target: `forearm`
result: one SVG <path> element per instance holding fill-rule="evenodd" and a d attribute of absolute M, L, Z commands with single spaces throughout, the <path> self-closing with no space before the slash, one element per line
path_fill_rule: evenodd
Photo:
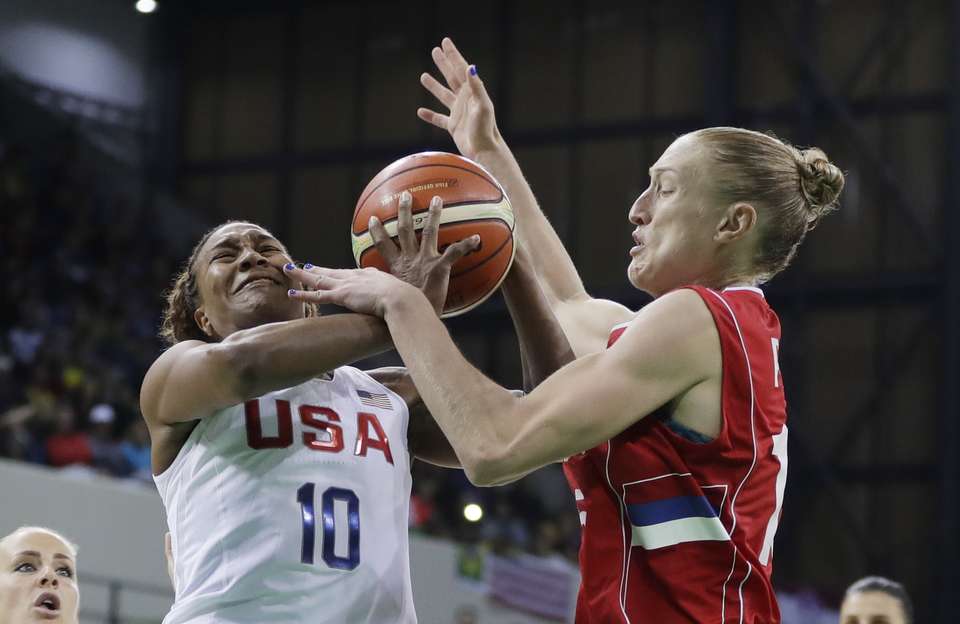
<path fill-rule="evenodd" d="M 523 368 L 525 390 L 529 391 L 554 372 L 575 359 L 571 346 L 540 286 L 528 252 L 522 248 L 517 250 L 517 257 L 501 288 L 517 334 Z"/>
<path fill-rule="evenodd" d="M 582 281 L 572 260 L 557 233 L 539 206 L 532 189 L 526 180 L 515 157 L 505 142 L 499 136 L 495 147 L 472 155 L 476 160 L 491 172 L 504 187 L 517 217 L 516 237 L 520 245 L 530 251 L 534 269 L 544 282 L 545 293 L 551 305 L 564 300 L 587 297 Z"/>
<path fill-rule="evenodd" d="M 520 400 L 509 391 L 495 384 L 467 362 L 453 343 L 446 329 L 424 297 L 418 296 L 404 296 L 388 307 L 385 318 L 394 338 L 394 343 L 426 405 L 456 453 L 469 477 L 474 481 L 502 452 L 516 436 L 522 427 L 522 420 L 516 416 Z"/>
<path fill-rule="evenodd" d="M 325 316 L 268 324 L 233 333 L 221 343 L 226 355 L 236 366 L 240 394 L 246 399 L 253 398 L 274 390 L 295 385 L 346 364 L 389 350 L 392 346 L 389 333 L 384 323 L 376 317 L 350 313 Z"/>

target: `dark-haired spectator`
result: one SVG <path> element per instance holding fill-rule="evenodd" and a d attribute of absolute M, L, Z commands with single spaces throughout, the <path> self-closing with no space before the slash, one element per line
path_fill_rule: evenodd
<path fill-rule="evenodd" d="M 76 413 L 72 406 L 61 402 L 56 412 L 56 431 L 46 440 L 46 450 L 47 460 L 50 465 L 57 467 L 63 467 L 75 465 L 93 465 L 93 452 L 88 435 L 84 432 L 78 430 Z"/>
<path fill-rule="evenodd" d="M 912 603 L 903 585 L 887 578 L 876 576 L 868 576 L 853 583 L 847 590 L 840 610 L 840 624 L 913 624 L 913 610 Z"/>

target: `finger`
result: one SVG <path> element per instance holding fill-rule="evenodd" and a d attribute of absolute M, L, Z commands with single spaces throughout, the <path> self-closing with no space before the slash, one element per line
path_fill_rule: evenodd
<path fill-rule="evenodd" d="M 466 239 L 457 242 L 447 247 L 442 256 L 442 261 L 451 265 L 470 253 L 479 250 L 481 241 L 479 235 L 474 235 Z"/>
<path fill-rule="evenodd" d="M 452 108 L 456 98 L 455 94 L 449 89 L 436 80 L 430 73 L 423 73 L 420 79 L 423 86 L 447 108 Z"/>
<path fill-rule="evenodd" d="M 311 285 L 316 281 L 316 273 L 320 268 L 309 264 L 305 264 L 302 269 L 291 263 L 284 265 L 284 273 L 297 283 Z"/>
<path fill-rule="evenodd" d="M 443 50 L 439 47 L 434 47 L 431 52 L 432 59 L 446 81 L 449 88 L 455 93 L 463 83 L 463 73 L 452 65 Z"/>
<path fill-rule="evenodd" d="M 433 255 L 437 253 L 437 241 L 443 203 L 440 197 L 434 196 L 431 200 L 427 218 L 422 231 L 421 244 L 421 253 L 425 253 Z"/>
<path fill-rule="evenodd" d="M 331 287 L 330 288 L 321 290 L 311 290 L 311 291 L 292 289 L 288 291 L 288 297 L 292 299 L 314 304 L 334 304 L 341 305 L 340 301 L 343 297 L 343 288 Z"/>
<path fill-rule="evenodd" d="M 376 248 L 383 258 L 388 264 L 392 264 L 401 250 L 387 232 L 381 221 L 376 216 L 371 216 L 367 226 L 370 232 Z"/>
<path fill-rule="evenodd" d="M 423 120 L 443 130 L 447 130 L 448 126 L 449 116 L 438 113 L 429 109 L 423 108 L 422 107 L 417 109 L 417 115 Z"/>
<path fill-rule="evenodd" d="M 462 76 L 464 70 L 469 64 L 454 43 L 450 37 L 444 37 L 441 43 L 441 48 L 444 53 L 447 60 L 451 65 L 455 71 L 457 71 L 459 76 Z"/>
<path fill-rule="evenodd" d="M 466 83 L 471 94 L 478 104 L 478 120 L 482 123 L 487 122 L 493 114 L 493 104 L 486 90 L 483 82 L 479 76 L 475 65 L 470 65 L 465 72 Z"/>
<path fill-rule="evenodd" d="M 312 265 L 304 265 L 305 269 L 301 269 L 292 264 L 288 264 L 284 266 L 284 272 L 294 280 L 303 285 L 313 288 L 320 288 L 321 280 L 334 280 L 343 278 L 349 276 L 349 272 L 354 270 L 344 269 L 332 269 L 324 267 L 315 267 Z"/>
<path fill-rule="evenodd" d="M 416 253 L 417 249 L 417 245 L 412 216 L 412 195 L 407 191 L 403 191 L 399 200 L 398 213 L 398 236 L 401 253 Z"/>

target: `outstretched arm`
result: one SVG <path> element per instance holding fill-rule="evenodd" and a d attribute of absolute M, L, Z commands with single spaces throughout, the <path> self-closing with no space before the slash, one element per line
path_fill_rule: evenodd
<path fill-rule="evenodd" d="M 432 49 L 433 60 L 445 79 L 446 87 L 426 72 L 421 77 L 421 82 L 450 113 L 444 114 L 424 108 L 417 110 L 420 118 L 449 132 L 461 153 L 485 166 L 503 186 L 517 215 L 517 236 L 520 246 L 529 250 L 535 272 L 540 278 L 545 295 L 578 356 L 603 349 L 611 327 L 632 318 L 632 311 L 612 301 L 592 299 L 587 293 L 573 261 L 556 232 L 541 209 L 513 154 L 497 128 L 493 104 L 475 68 L 470 66 L 450 39 L 445 37 L 440 47 Z"/>
<path fill-rule="evenodd" d="M 519 399 L 490 380 L 465 361 L 423 295 L 388 275 L 372 270 L 325 270 L 317 292 L 297 295 L 314 301 L 339 304 L 355 310 L 383 316 L 424 401 L 458 455 L 470 480 L 479 485 L 496 485 L 512 481 L 537 468 L 596 446 L 695 386 L 715 380 L 716 328 L 708 310 L 695 291 L 682 290 L 663 296 L 642 310 L 622 337 L 607 351 L 582 357 L 558 371 L 528 395 Z"/>

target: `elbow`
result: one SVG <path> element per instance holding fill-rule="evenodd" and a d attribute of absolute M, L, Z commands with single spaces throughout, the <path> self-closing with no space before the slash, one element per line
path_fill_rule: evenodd
<path fill-rule="evenodd" d="M 479 450 L 467 458 L 462 458 L 463 468 L 468 479 L 476 487 L 491 487 L 501 485 L 511 480 L 510 476 L 515 472 L 508 453 L 487 448 Z"/>
<path fill-rule="evenodd" d="M 256 396 L 253 381 L 256 377 L 256 356 L 245 341 L 228 339 L 207 349 L 205 355 L 208 360 L 211 370 L 217 370 L 222 371 L 220 377 L 229 389 L 231 395 L 241 402 Z"/>

